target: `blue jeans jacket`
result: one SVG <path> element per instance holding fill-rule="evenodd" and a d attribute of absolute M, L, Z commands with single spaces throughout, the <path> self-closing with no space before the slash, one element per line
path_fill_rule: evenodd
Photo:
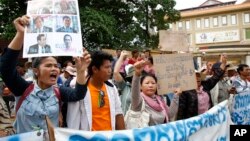
<path fill-rule="evenodd" d="M 46 130 L 47 128 L 45 120 L 45 114 L 49 117 L 55 127 L 59 126 L 58 125 L 59 106 L 57 97 L 55 95 L 53 89 L 54 86 L 49 87 L 48 89 L 42 90 L 35 84 L 34 90 L 31 93 L 23 102 L 17 114 L 15 123 L 14 125 L 17 131 L 17 133 L 21 133 L 33 131 L 34 129 L 38 129 L 40 128 Z M 18 56 L 20 51 L 10 49 L 6 47 L 0 59 L 0 73 L 2 74 L 2 78 L 6 85 L 16 97 L 20 97 L 31 83 L 26 81 L 17 73 L 16 66 Z M 67 87 L 59 87 L 59 91 L 62 102 L 75 102 L 85 98 L 87 90 L 87 86 L 76 83 L 75 89 Z M 15 100 L 18 102 L 18 98 Z"/>

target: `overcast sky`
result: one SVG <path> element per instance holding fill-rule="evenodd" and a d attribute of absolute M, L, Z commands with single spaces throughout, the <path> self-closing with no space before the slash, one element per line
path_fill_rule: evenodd
<path fill-rule="evenodd" d="M 196 7 L 200 5 L 206 1 L 208 0 L 174 0 L 176 1 L 176 5 L 175 8 L 179 10 L 189 8 Z M 219 0 L 217 1 L 226 2 L 233 1 L 235 0 Z M 236 0 L 239 1 L 245 1 L 243 0 Z"/>

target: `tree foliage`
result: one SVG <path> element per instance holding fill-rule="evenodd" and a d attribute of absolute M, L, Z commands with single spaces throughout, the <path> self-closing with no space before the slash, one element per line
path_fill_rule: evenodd
<path fill-rule="evenodd" d="M 138 48 L 136 49 L 148 48 L 152 48 L 157 47 L 158 43 L 158 35 L 156 34 L 154 35 L 152 31 L 157 31 L 161 29 L 168 29 L 168 24 L 179 20 L 180 16 L 179 12 L 173 8 L 176 5 L 175 0 L 78 0 L 80 13 L 81 27 L 83 43 L 85 47 L 94 49 L 99 47 L 104 48 L 110 48 L 117 49 L 115 48 L 129 49 Z M 27 7 L 26 2 L 22 0 L 0 0 L 0 16 L 2 20 L 0 30 L 1 35 L 5 38 L 10 39 L 15 35 L 15 31 L 11 23 L 15 18 L 19 16 L 24 15 Z M 168 17 L 167 21 L 164 21 L 164 16 L 167 15 Z"/>
<path fill-rule="evenodd" d="M 12 39 L 15 33 L 15 30 L 12 23 L 13 19 L 15 19 L 17 17 L 24 15 L 26 13 L 26 9 L 27 5 L 26 1 L 22 0 L 0 0 L 0 19 L 1 17 L 0 25 L 0 29 L 1 37 L 5 38 L 6 39 Z"/>

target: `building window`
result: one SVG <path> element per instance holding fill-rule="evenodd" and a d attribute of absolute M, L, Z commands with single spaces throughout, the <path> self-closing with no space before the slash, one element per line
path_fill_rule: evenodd
<path fill-rule="evenodd" d="M 246 23 L 250 23 L 250 13 L 245 13 L 244 16 L 244 22 Z"/>
<path fill-rule="evenodd" d="M 178 22 L 178 29 L 181 30 L 182 28 L 182 22 Z"/>
<path fill-rule="evenodd" d="M 250 28 L 246 28 L 248 29 L 245 29 L 245 35 L 246 39 L 250 39 Z"/>
<path fill-rule="evenodd" d="M 222 16 L 222 25 L 227 25 L 227 16 Z"/>
<path fill-rule="evenodd" d="M 201 28 L 201 20 L 199 19 L 197 20 L 196 21 L 196 28 Z"/>
<path fill-rule="evenodd" d="M 213 26 L 216 27 L 218 26 L 218 17 L 214 17 L 213 20 Z"/>
<path fill-rule="evenodd" d="M 185 25 L 186 23 L 186 29 L 190 29 L 190 21 L 186 21 Z"/>
<path fill-rule="evenodd" d="M 237 20 L 236 15 L 231 15 L 231 25 L 236 25 L 237 24 Z"/>
<path fill-rule="evenodd" d="M 205 19 L 204 23 L 205 22 L 204 26 L 205 28 L 209 28 L 209 18 L 205 18 Z"/>

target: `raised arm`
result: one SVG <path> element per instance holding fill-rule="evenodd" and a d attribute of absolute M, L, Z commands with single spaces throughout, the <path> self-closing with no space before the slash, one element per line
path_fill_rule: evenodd
<path fill-rule="evenodd" d="M 23 45 L 24 31 L 25 26 L 29 24 L 29 17 L 25 16 L 23 16 L 14 20 L 14 22 L 13 22 L 17 32 L 15 36 L 9 45 L 7 49 L 6 47 L 1 57 L 0 64 L 0 72 L 2 76 L 2 78 L 6 85 L 12 92 L 15 96 L 19 96 L 22 95 L 26 88 L 28 87 L 29 83 L 24 80 L 18 73 L 16 69 L 16 67 L 18 56 Z"/>
<path fill-rule="evenodd" d="M 13 21 L 15 22 L 13 22 L 17 32 L 16 33 L 15 37 L 13 39 L 9 45 L 8 48 L 15 50 L 21 50 L 23 45 L 24 31 L 25 26 L 29 24 L 29 17 L 25 15 L 23 16 L 18 18 Z"/>
<path fill-rule="evenodd" d="M 114 69 L 113 76 L 114 80 L 118 83 L 124 80 L 120 73 L 120 69 L 122 65 L 122 64 L 127 57 L 128 56 L 128 52 L 126 51 L 122 51 L 120 56 L 116 62 Z"/>
<path fill-rule="evenodd" d="M 227 60 L 227 56 L 224 54 L 223 53 L 220 57 L 220 64 L 219 68 L 214 69 L 214 73 L 213 76 L 205 81 L 202 81 L 202 85 L 204 88 L 205 89 L 208 91 L 210 91 L 217 83 L 223 76 L 226 68 Z"/>
<path fill-rule="evenodd" d="M 179 88 L 177 88 L 174 92 L 174 96 L 171 102 L 169 109 L 168 115 L 169 119 L 171 119 L 177 115 L 179 106 L 179 97 L 182 93 L 181 89 Z"/>
<path fill-rule="evenodd" d="M 84 98 L 86 94 L 87 90 L 86 79 L 85 72 L 87 69 L 87 68 L 91 61 L 91 57 L 87 50 L 84 49 L 83 56 L 81 57 L 75 57 L 74 60 L 75 58 L 77 72 L 76 85 L 75 89 L 70 88 L 66 87 L 60 87 L 60 91 L 62 96 L 62 101 L 67 102 L 79 101 L 80 100 Z"/>
<path fill-rule="evenodd" d="M 145 62 L 146 61 L 142 60 L 137 62 L 134 64 L 134 70 L 135 70 L 132 82 L 132 88 L 131 86 L 132 91 L 131 108 L 134 111 L 139 111 L 141 110 L 142 102 L 142 98 L 140 94 L 140 77 L 144 68 L 145 64 Z"/>

